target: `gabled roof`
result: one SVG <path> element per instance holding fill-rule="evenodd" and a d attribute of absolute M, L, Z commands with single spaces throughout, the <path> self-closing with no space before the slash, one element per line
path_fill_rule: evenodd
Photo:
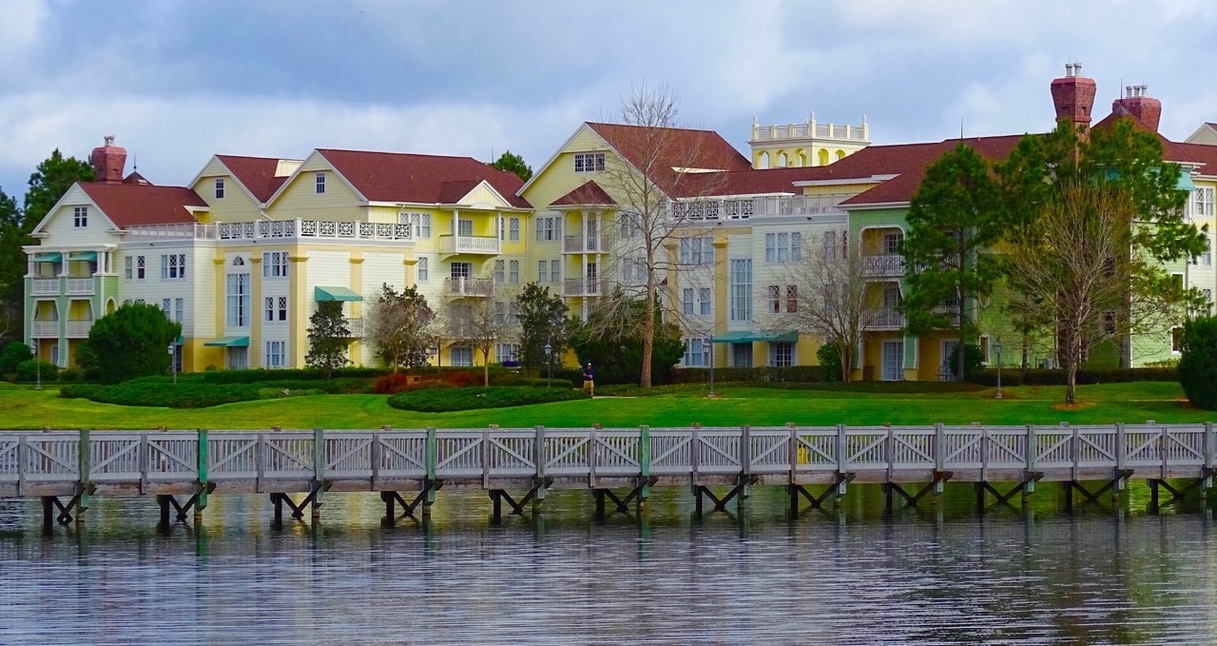
<path fill-rule="evenodd" d="M 851 155 L 827 168 L 853 160 L 853 166 L 876 170 L 873 174 L 898 174 L 898 176 L 843 202 L 843 206 L 870 206 L 884 204 L 901 204 L 910 202 L 917 190 L 929 165 L 962 142 L 983 157 L 993 160 L 1005 159 L 1024 135 L 1005 135 L 1001 136 L 943 140 L 939 142 L 898 146 L 872 146 Z M 868 159 L 868 152 L 878 159 Z"/>
<path fill-rule="evenodd" d="M 594 181 L 589 180 L 580 186 L 554 201 L 551 206 L 611 205 L 617 203 Z"/>
<path fill-rule="evenodd" d="M 276 177 L 276 172 L 281 160 L 277 158 L 254 157 L 229 155 L 215 155 L 216 159 L 221 162 L 255 199 L 259 203 L 265 204 L 270 198 L 287 179 L 287 175 Z"/>
<path fill-rule="evenodd" d="M 207 203 L 189 188 L 120 183 L 80 182 L 79 186 L 114 225 L 124 229 L 131 226 L 161 224 L 194 223 L 195 219 L 188 210 L 188 207 L 207 207 Z"/>
<path fill-rule="evenodd" d="M 1198 170 L 1201 175 L 1212 177 L 1217 175 L 1217 146 L 1205 144 L 1183 143 L 1172 143 L 1173 147 L 1180 158 L 1172 161 L 1187 162 L 1204 165 Z"/>
<path fill-rule="evenodd" d="M 688 177 L 695 177 L 701 173 L 680 172 L 676 169 L 736 171 L 749 170 L 752 166 L 747 159 L 717 133 L 713 131 L 677 128 L 655 128 L 630 125 L 587 122 L 588 126 L 637 171 L 644 174 L 670 197 L 685 197 L 698 195 L 690 190 L 698 182 L 684 182 Z"/>
<path fill-rule="evenodd" d="M 508 171 L 501 171 L 470 157 L 462 157 L 325 149 L 316 150 L 359 194 L 369 201 L 426 204 L 453 204 L 481 182 L 486 181 L 512 206 L 518 208 L 531 208 L 527 201 L 516 195 L 523 183 L 517 175 Z"/>

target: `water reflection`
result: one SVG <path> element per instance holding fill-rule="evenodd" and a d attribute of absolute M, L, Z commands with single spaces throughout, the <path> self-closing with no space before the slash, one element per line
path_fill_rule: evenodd
<path fill-rule="evenodd" d="M 484 492 L 442 492 L 430 523 L 404 519 L 391 529 L 379 526 L 384 507 L 376 494 L 327 495 L 319 523 L 286 521 L 283 531 L 270 530 L 271 504 L 264 496 L 213 496 L 202 522 L 156 533 L 157 509 L 154 499 L 95 499 L 85 525 L 60 528 L 48 539 L 39 535 L 37 502 L 0 500 L 0 643 L 535 643 L 866 643 L 1211 643 L 1217 635 L 1217 614 L 1209 600 L 1217 586 L 1213 521 L 1203 513 L 1144 516 L 1137 499 L 1061 515 L 1057 490 L 1039 490 L 1026 513 L 999 507 L 977 516 L 970 490 L 948 494 L 939 506 L 884 515 L 881 489 L 853 488 L 842 509 L 804 512 L 792 522 L 784 490 L 757 487 L 742 510 L 695 519 L 688 491 L 659 490 L 646 512 L 594 520 L 592 498 L 585 492 L 552 492 L 540 516 L 510 517 L 494 527 Z"/>

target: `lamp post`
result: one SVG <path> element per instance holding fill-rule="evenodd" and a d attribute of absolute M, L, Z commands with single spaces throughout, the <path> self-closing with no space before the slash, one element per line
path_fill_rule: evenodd
<path fill-rule="evenodd" d="M 712 398 L 716 396 L 714 386 L 714 346 L 712 340 L 709 346 L 709 386 L 708 397 Z"/>
<path fill-rule="evenodd" d="M 40 356 L 38 356 L 38 352 L 35 352 L 36 370 L 36 381 L 35 390 L 42 390 L 41 381 L 41 373 L 40 369 L 41 363 Z"/>
<path fill-rule="evenodd" d="M 996 388 L 995 399 L 1002 399 L 1001 380 L 1001 351 L 1002 349 L 1000 337 L 995 339 L 993 346 L 997 356 L 997 384 Z"/>
<path fill-rule="evenodd" d="M 177 376 L 175 344 L 171 342 L 167 346 L 167 351 L 170 357 L 171 363 L 171 369 L 173 376 L 173 382 L 176 386 L 176 374 Z"/>
<path fill-rule="evenodd" d="M 547 388 L 552 386 L 552 353 L 553 349 L 551 343 L 547 341 L 543 348 L 546 356 L 547 366 Z"/>

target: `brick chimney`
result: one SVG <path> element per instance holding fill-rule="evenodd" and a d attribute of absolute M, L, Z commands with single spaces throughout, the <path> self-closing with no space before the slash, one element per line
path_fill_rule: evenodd
<path fill-rule="evenodd" d="M 114 145 L 114 135 L 108 135 L 104 137 L 105 145 L 94 148 L 91 154 L 91 161 L 95 174 L 95 181 L 107 183 L 121 183 L 127 153 L 125 149 Z"/>
<path fill-rule="evenodd" d="M 1148 85 L 1131 85 L 1125 87 L 1125 96 L 1112 102 L 1112 113 L 1118 112 L 1122 109 L 1156 132 L 1159 126 L 1162 109 L 1161 101 L 1147 95 Z"/>
<path fill-rule="evenodd" d="M 1051 83 L 1050 88 L 1058 122 L 1067 121 L 1083 126 L 1088 126 L 1091 121 L 1093 104 L 1096 92 L 1096 82 L 1092 79 L 1081 76 L 1081 65 L 1076 63 L 1066 64 L 1066 73 L 1064 77 L 1054 79 Z"/>

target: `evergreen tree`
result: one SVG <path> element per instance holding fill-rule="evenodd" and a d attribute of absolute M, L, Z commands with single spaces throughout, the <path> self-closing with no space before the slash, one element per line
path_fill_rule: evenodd
<path fill-rule="evenodd" d="M 342 301 L 318 301 L 316 305 L 316 311 L 309 317 L 310 325 L 307 331 L 309 344 L 309 349 L 306 355 L 306 364 L 325 371 L 327 379 L 332 378 L 333 369 L 342 367 L 350 363 L 347 354 L 350 337 L 350 331 L 342 311 Z"/>
<path fill-rule="evenodd" d="M 513 153 L 508 150 L 501 155 L 498 160 L 490 164 L 490 166 L 499 170 L 511 172 L 519 176 L 522 181 L 526 182 L 533 176 L 533 171 L 531 167 L 526 164 L 522 156 Z"/>
<path fill-rule="evenodd" d="M 77 353 L 77 360 L 88 372 L 95 372 L 100 380 L 110 383 L 115 383 L 141 376 L 163 374 L 169 369 L 172 358 L 166 351 L 167 346 L 181 336 L 181 324 L 168 320 L 160 308 L 154 305 L 142 303 L 132 303 L 119 308 L 114 312 L 98 319 L 91 327 L 88 339 Z"/>
<path fill-rule="evenodd" d="M 516 299 L 519 314 L 520 332 L 520 359 L 522 366 L 528 369 L 539 369 L 546 365 L 547 357 L 544 349 L 547 344 L 551 346 L 551 354 L 556 357 L 560 357 L 567 347 L 570 334 L 569 311 L 562 297 L 550 292 L 549 288 L 533 282 L 526 285 Z"/>

